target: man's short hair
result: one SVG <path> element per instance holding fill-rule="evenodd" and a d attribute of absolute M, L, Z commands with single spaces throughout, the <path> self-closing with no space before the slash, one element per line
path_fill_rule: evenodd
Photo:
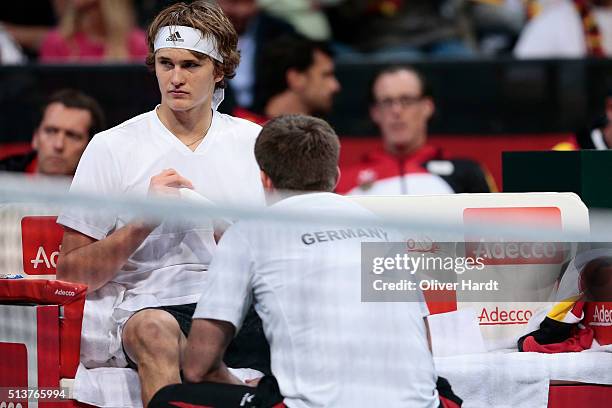
<path fill-rule="evenodd" d="M 230 79 L 235 76 L 235 72 L 240 60 L 240 54 L 237 50 L 238 36 L 231 22 L 217 5 L 203 0 L 198 0 L 187 4 L 182 2 L 171 5 L 160 12 L 149 26 L 147 34 L 147 43 L 149 52 L 146 61 L 147 66 L 153 70 L 155 65 L 154 44 L 157 33 L 162 26 L 188 26 L 201 31 L 204 36 L 210 35 L 216 39 L 219 54 L 223 59 L 223 63 L 211 59 L 215 65 L 215 74 L 222 74 L 224 78 Z M 204 54 L 194 51 L 189 51 L 198 58 L 203 58 Z M 216 86 L 220 88 L 225 88 L 225 81 L 221 80 Z"/>
<path fill-rule="evenodd" d="M 59 103 L 68 108 L 87 110 L 90 113 L 91 119 L 90 125 L 88 131 L 89 138 L 98 133 L 106 129 L 106 122 L 104 113 L 98 102 L 93 98 L 78 90 L 72 89 L 62 89 L 52 94 L 47 100 L 41 110 L 38 122 L 40 124 L 48 106 L 54 103 Z"/>
<path fill-rule="evenodd" d="M 340 146 L 336 133 L 326 121 L 305 115 L 285 115 L 271 120 L 264 126 L 255 143 L 255 156 L 260 169 L 269 176 L 276 189 L 282 190 L 305 191 L 333 191 L 338 177 L 337 168 Z"/>
<path fill-rule="evenodd" d="M 259 69 L 256 81 L 256 96 L 255 107 L 257 111 L 262 111 L 265 106 L 270 99 L 288 89 L 288 85 L 286 77 L 286 73 L 291 69 L 301 72 L 305 71 L 313 65 L 315 51 L 319 51 L 332 58 L 333 53 L 326 42 L 314 41 L 293 35 L 284 35 L 273 41 L 268 44 L 258 62 Z"/>
<path fill-rule="evenodd" d="M 427 97 L 431 98 L 433 97 L 430 85 L 423 73 L 411 66 L 403 65 L 395 65 L 384 68 L 377 72 L 371 80 L 369 84 L 368 93 L 369 91 L 368 98 L 369 106 L 373 106 L 378 102 L 374 93 L 374 86 L 378 79 L 384 75 L 405 71 L 412 73 L 416 76 L 421 86 L 421 97 Z"/>

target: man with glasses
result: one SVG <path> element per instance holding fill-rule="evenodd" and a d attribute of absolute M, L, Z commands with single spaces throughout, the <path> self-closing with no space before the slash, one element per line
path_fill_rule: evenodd
<path fill-rule="evenodd" d="M 358 165 L 344 170 L 337 191 L 341 193 L 364 195 L 410 194 L 479 193 L 495 190 L 491 177 L 474 161 L 462 159 L 447 160 L 440 149 L 427 144 L 428 122 L 435 110 L 435 105 L 425 80 L 421 74 L 413 68 L 397 66 L 384 69 L 375 76 L 370 89 L 370 116 L 381 132 L 383 146 L 379 149 L 368 153 Z"/>

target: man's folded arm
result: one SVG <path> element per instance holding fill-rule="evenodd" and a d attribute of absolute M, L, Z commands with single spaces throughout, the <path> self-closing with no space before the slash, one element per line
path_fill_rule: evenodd
<path fill-rule="evenodd" d="M 142 243 L 155 227 L 143 224 L 136 223 L 127 225 L 115 231 L 105 238 L 100 240 L 95 239 L 78 231 L 65 227 L 57 268 L 57 279 L 72 282 L 86 284 L 89 292 L 93 292 L 111 280 L 126 262 L 131 255 Z"/>

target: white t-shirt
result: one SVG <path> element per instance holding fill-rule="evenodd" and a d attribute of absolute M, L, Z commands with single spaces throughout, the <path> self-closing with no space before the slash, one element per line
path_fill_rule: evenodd
<path fill-rule="evenodd" d="M 219 244 L 218 250 L 208 272 L 205 287 L 193 318 L 215 319 L 230 322 L 238 329 L 252 300 L 262 320 L 266 337 L 270 343 L 272 370 L 278 381 L 286 405 L 290 407 L 376 407 L 437 407 L 439 403 L 432 357 L 428 348 L 423 318 L 425 308 L 419 302 L 369 303 L 361 302 L 361 277 L 360 254 L 362 241 L 383 242 L 391 238 L 391 234 L 380 228 L 364 228 L 361 235 L 353 227 L 322 225 L 316 222 L 316 214 L 337 214 L 373 217 L 372 213 L 344 197 L 329 193 L 314 193 L 287 198 L 273 205 L 268 211 L 310 211 L 314 221 L 309 224 L 264 223 L 255 221 L 239 222 L 228 229 Z"/>
<path fill-rule="evenodd" d="M 71 192 L 93 193 L 105 196 L 130 194 L 141 197 L 146 196 L 151 177 L 168 168 L 173 168 L 192 182 L 197 192 L 217 203 L 233 203 L 237 205 L 264 205 L 265 199 L 253 150 L 255 140 L 261 128 L 251 122 L 214 112 L 211 126 L 207 134 L 195 151 L 189 149 L 162 124 L 154 110 L 138 116 L 94 137 L 83 154 L 71 186 Z M 206 270 L 216 247 L 211 221 L 192 223 L 170 221 L 164 222 L 150 234 L 111 281 L 122 285 L 126 290 L 121 306 L 124 310 L 135 311 L 144 307 L 197 302 Z M 71 209 L 63 212 L 57 222 L 99 240 L 128 223 L 135 216 L 97 211 L 84 211 Z"/>
<path fill-rule="evenodd" d="M 514 50 L 515 56 L 519 58 L 551 58 L 555 57 L 566 58 L 581 58 L 586 56 L 587 50 L 581 17 L 571 1 L 564 0 L 546 7 L 541 14 L 529 23 L 524 29 Z M 602 38 L 602 44 L 605 55 L 612 56 L 612 7 L 599 7 L 594 9 L 594 16 L 599 28 Z"/>

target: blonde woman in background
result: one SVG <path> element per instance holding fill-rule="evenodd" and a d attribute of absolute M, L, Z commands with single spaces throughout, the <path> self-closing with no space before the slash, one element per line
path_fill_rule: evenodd
<path fill-rule="evenodd" d="M 132 0 L 67 0 L 60 22 L 58 27 L 47 34 L 44 39 L 40 51 L 40 61 L 53 63 L 80 62 L 142 62 L 147 54 L 147 49 L 144 31 L 135 26 L 134 10 Z"/>

